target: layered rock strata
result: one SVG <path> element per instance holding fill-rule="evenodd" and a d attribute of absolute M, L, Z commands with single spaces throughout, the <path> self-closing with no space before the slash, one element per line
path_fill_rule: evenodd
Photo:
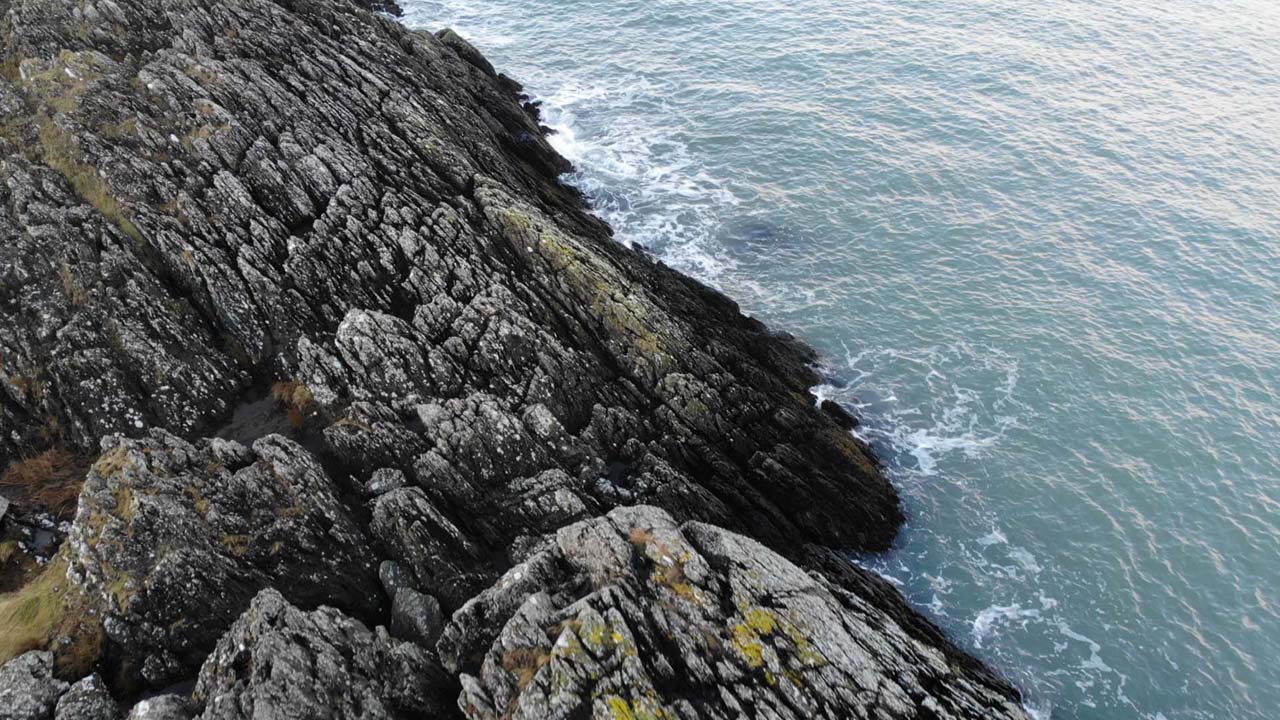
<path fill-rule="evenodd" d="M 3 717 L 407 717 L 797 717 L 1020 718 L 1015 692 L 949 643 L 889 587 L 839 554 L 887 549 L 902 519 L 896 496 L 839 407 L 814 405 L 810 349 L 741 315 L 730 299 L 613 240 L 577 192 L 557 180 L 569 166 L 549 145 L 534 104 L 455 32 L 419 33 L 347 0 L 0 0 L 0 391 L 0 467 L 34 469 L 51 455 L 85 458 L 84 487 L 65 543 L 40 577 L 0 599 Z M 124 705 L 107 711 L 103 692 Z"/>

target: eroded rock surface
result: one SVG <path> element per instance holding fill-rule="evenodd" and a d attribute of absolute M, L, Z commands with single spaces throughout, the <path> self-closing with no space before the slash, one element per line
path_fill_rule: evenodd
<path fill-rule="evenodd" d="M 87 479 L 68 546 L 70 574 L 94 601 L 108 638 L 107 655 L 114 671 L 158 688 L 192 677 L 222 633 L 262 587 L 278 587 L 294 601 L 312 606 L 327 602 L 370 617 L 379 614 L 387 604 L 377 585 L 376 559 L 369 539 L 341 500 L 339 490 L 313 456 L 291 441 L 274 435 L 258 440 L 251 448 L 226 440 L 203 440 L 194 445 L 158 429 L 144 439 L 109 441 Z"/>
<path fill-rule="evenodd" d="M 54 665 L 52 654 L 48 652 L 32 651 L 19 656 L 0 666 L 0 717 L 4 720 L 42 720 L 51 716 L 59 698 L 68 689 L 69 685 L 53 676 Z"/>
<path fill-rule="evenodd" d="M 420 646 L 392 638 L 382 626 L 371 630 L 330 607 L 306 613 L 287 603 L 279 593 L 268 589 L 257 596 L 218 644 L 202 668 L 193 696 L 192 708 L 203 720 L 265 720 L 271 718 L 330 718 L 337 720 L 434 717 L 448 714 L 449 708 L 440 704 L 452 684 L 432 652 Z"/>
<path fill-rule="evenodd" d="M 92 674 L 75 683 L 57 702 L 54 716 L 55 720 L 117 720 L 120 716 L 119 709 L 102 679 L 96 674 Z"/>
<path fill-rule="evenodd" d="M 944 653 L 909 636 L 890 614 L 744 537 L 701 523 L 676 524 L 669 514 L 650 507 L 621 508 L 560 530 L 553 540 L 456 613 L 439 647 L 449 669 L 462 672 L 461 708 L 472 718 L 676 717 L 687 718 L 990 718 L 1023 716 L 1001 685 L 987 685 L 953 663 Z"/>
<path fill-rule="evenodd" d="M 833 549 L 884 550 L 902 519 L 896 496 L 838 407 L 813 402 L 812 351 L 742 315 L 729 299 L 614 241 L 577 192 L 557 180 L 570 166 L 550 148 L 534 105 L 456 32 L 410 32 L 382 13 L 384 3 L 341 0 L 0 0 L 0 455 L 0 467 L 49 449 L 94 457 L 66 545 L 39 588 L 71 589 L 48 608 L 76 608 L 75 623 L 41 615 L 22 634 L 96 665 L 119 698 L 166 692 L 130 710 L 135 717 L 254 716 L 257 708 L 297 709 L 308 692 L 355 718 L 451 713 L 460 691 L 468 713 L 647 712 L 647 701 L 675 715 L 721 717 L 753 702 L 779 716 L 865 711 L 885 717 L 975 717 L 975 707 L 1005 713 L 1015 693 L 953 647 L 890 588 L 845 562 Z M 570 613 L 573 623 L 616 623 L 636 654 L 601 646 L 590 663 L 508 652 L 554 648 L 564 634 L 537 613 Z M 636 517 L 691 556 L 675 571 L 640 538 L 622 529 Z M 430 646 L 453 613 L 442 640 L 447 665 L 467 680 L 438 681 Z M 45 597 L 0 598 L 0 616 L 18 622 Z M 549 667 L 583 672 L 566 695 Z M 203 669 L 194 699 L 170 691 Z M 96 626 L 101 642 L 66 636 Z M 780 574 L 749 583 L 747 567 Z M 782 615 L 750 615 L 738 599 Z M 270 664 L 255 643 L 291 660 Z M 37 682 L 22 702 L 44 703 Z M 805 626 L 805 645 L 785 629 Z"/>

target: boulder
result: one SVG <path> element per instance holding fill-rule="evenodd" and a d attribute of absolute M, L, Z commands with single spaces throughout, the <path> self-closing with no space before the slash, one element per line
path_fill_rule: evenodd
<path fill-rule="evenodd" d="M 386 560 L 379 564 L 378 572 L 381 583 L 387 598 L 394 599 L 399 592 L 404 589 L 414 589 L 415 582 L 403 565 L 393 560 Z"/>
<path fill-rule="evenodd" d="M 46 720 L 52 716 L 58 700 L 68 689 L 69 685 L 53 676 L 54 665 L 52 653 L 40 651 L 31 651 L 12 659 L 0 666 L 0 720 Z"/>
<path fill-rule="evenodd" d="M 201 669 L 192 699 L 201 720 L 266 720 L 292 718 L 330 718 L 334 720 L 364 720 L 433 717 L 447 714 L 448 707 L 440 704 L 451 684 L 430 650 L 392 638 L 383 627 L 372 629 L 332 608 L 323 607 L 307 613 L 289 604 L 278 591 L 264 589 L 218 644 Z"/>
<path fill-rule="evenodd" d="M 174 694 L 162 694 L 141 701 L 134 705 L 127 715 L 126 720 L 188 720 L 192 717 L 190 704 L 187 698 Z"/>
<path fill-rule="evenodd" d="M 117 705 L 100 676 L 95 673 L 74 683 L 58 701 L 55 709 L 54 720 L 118 720 L 120 713 Z"/>
<path fill-rule="evenodd" d="M 104 453 L 88 474 L 68 543 L 70 574 L 94 601 L 108 638 L 106 653 L 120 674 L 157 689 L 193 676 L 216 641 L 262 587 L 279 586 L 294 601 L 309 604 L 326 603 L 371 616 L 385 610 L 386 603 L 377 589 L 376 561 L 367 535 L 341 498 L 340 490 L 315 458 L 295 442 L 279 436 L 264 437 L 249 447 L 226 441 L 189 442 L 157 429 L 138 440 L 111 438 L 104 442 Z"/>
<path fill-rule="evenodd" d="M 411 589 L 402 589 L 396 595 L 393 603 L 390 629 L 393 636 L 432 648 L 442 632 L 444 619 L 438 601 L 434 598 Z"/>
<path fill-rule="evenodd" d="M 375 497 L 405 486 L 406 480 L 403 472 L 393 468 L 383 468 L 374 472 L 365 489 L 367 494 Z"/>

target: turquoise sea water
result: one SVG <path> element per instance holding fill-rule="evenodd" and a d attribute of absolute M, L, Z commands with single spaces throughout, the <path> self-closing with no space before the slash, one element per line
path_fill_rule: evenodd
<path fill-rule="evenodd" d="M 824 354 L 836 383 L 820 391 L 856 407 L 903 494 L 911 518 L 893 553 L 859 560 L 887 576 L 962 643 L 1020 684 L 1043 718 L 1249 719 L 1280 718 L 1280 4 L 1270 0 L 859 0 L 717 0 L 407 0 L 410 25 L 456 28 L 542 100 L 558 146 L 580 169 L 574 177 L 625 242 L 648 245 L 671 263 L 727 291 L 751 313 L 804 337 Z"/>

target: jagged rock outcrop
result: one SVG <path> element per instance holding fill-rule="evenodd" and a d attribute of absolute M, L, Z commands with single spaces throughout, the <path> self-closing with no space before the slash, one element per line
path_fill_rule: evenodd
<path fill-rule="evenodd" d="M 979 682 L 940 651 L 909 636 L 889 613 L 815 574 L 808 573 L 750 539 L 701 523 L 676 524 L 670 515 L 653 507 L 621 508 L 560 530 L 549 543 L 456 613 L 439 647 L 447 666 L 463 673 L 459 704 L 470 718 L 680 717 L 685 718 L 973 718 L 1020 717 L 1021 712 L 1002 687 Z"/>
<path fill-rule="evenodd" d="M 52 653 L 32 650 L 0 666 L 0 717 L 4 720 L 42 720 L 51 716 L 58 700 L 67 691 L 69 684 L 52 676 L 54 668 Z"/>
<path fill-rule="evenodd" d="M 381 466 L 400 468 L 443 503 L 478 514 L 467 529 L 499 549 L 525 530 L 490 514 L 494 505 L 519 504 L 524 485 L 547 469 L 592 481 L 581 503 L 650 502 L 782 543 L 798 539 L 869 548 L 885 547 L 900 517 L 895 498 L 858 442 L 811 406 L 809 352 L 741 316 L 730 301 L 610 240 L 576 194 L 554 179 L 565 168 L 508 82 L 450 43 L 330 0 L 278 4 L 261 0 L 103 3 L 94 14 L 68 1 L 8 7 L 7 57 L 15 70 L 4 91 L 13 106 L 0 200 L 11 221 L 4 226 L 3 358 L 5 420 L 0 435 L 10 456 L 38 443 L 41 431 L 86 449 L 111 432 L 137 436 L 153 425 L 187 436 L 214 430 L 255 378 L 297 379 L 306 385 L 321 411 L 342 422 L 325 433 L 326 446 L 363 479 Z M 538 431 L 564 435 L 558 442 L 534 442 Z"/>
<path fill-rule="evenodd" d="M 152 687 L 161 687 L 192 676 L 220 635 L 262 587 L 280 587 L 293 601 L 312 606 L 327 602 L 370 617 L 382 612 L 386 603 L 377 586 L 377 564 L 370 540 L 340 498 L 341 491 L 312 456 L 291 440 L 271 435 L 247 447 L 233 441 L 214 439 L 192 444 L 158 429 L 142 440 L 110 439 L 88 476 L 67 548 L 69 573 L 94 601 L 109 640 L 109 661 L 116 673 L 139 677 Z"/>
<path fill-rule="evenodd" d="M 55 720 L 117 720 L 120 715 L 119 709 L 100 676 L 92 674 L 75 683 L 57 702 L 54 715 Z"/>
<path fill-rule="evenodd" d="M 975 717 L 974 708 L 1009 714 L 1014 692 L 958 651 L 886 586 L 833 551 L 886 549 L 902 519 L 895 494 L 840 408 L 814 404 L 810 349 L 743 316 L 729 299 L 614 241 L 577 192 L 557 180 L 569 166 L 549 145 L 533 104 L 457 33 L 410 32 L 366 3 L 336 0 L 0 0 L 0 417 L 0 466 L 48 449 L 95 456 L 66 545 L 39 582 L 0 602 L 0 622 L 24 623 L 20 650 L 42 646 L 96 667 L 123 700 L 201 675 L 194 699 L 168 694 L 131 709 L 140 718 L 219 713 L 216 695 L 239 716 L 313 692 L 348 714 L 396 717 L 453 708 L 459 684 L 439 679 L 430 647 L 448 616 L 446 665 L 465 674 L 464 706 L 479 716 L 554 702 L 542 670 L 501 669 L 516 634 L 555 643 L 512 586 L 543 593 L 560 612 L 577 603 L 625 625 L 638 650 L 624 668 L 599 655 L 562 706 L 634 712 L 647 687 L 671 714 L 719 716 L 748 701 L 785 713 L 877 711 L 888 717 Z M 700 608 L 697 594 L 785 609 L 807 624 L 828 663 L 805 668 L 799 643 L 782 631 L 734 656 L 734 622 L 761 634 L 735 607 Z M 620 529 L 623 517 L 643 519 L 699 558 L 695 574 L 657 588 L 644 572 L 652 558 Z M 663 624 L 718 636 L 719 648 L 661 641 Z M 754 562 L 784 578 L 743 585 L 741 566 Z M 788 670 L 821 691 L 806 701 L 792 696 Z M 286 667 L 239 648 L 257 643 L 291 659 Z M 596 685 L 629 703 L 616 708 L 587 697 Z M 611 509 L 642 504 L 660 509 L 608 515 Z"/>
<path fill-rule="evenodd" d="M 45 651 L 30 651 L 0 666 L 0 720 L 117 720 L 120 714 L 118 707 L 101 678 L 96 674 L 89 675 L 72 684 L 55 677 L 55 663 L 53 654 Z"/>
<path fill-rule="evenodd" d="M 272 718 L 330 718 L 337 720 L 438 717 L 449 713 L 440 703 L 452 683 L 432 653 L 421 646 L 393 639 L 382 626 L 372 630 L 329 607 L 306 613 L 288 604 L 279 593 L 268 589 L 257 596 L 220 642 L 202 668 L 192 699 L 193 711 L 204 720 L 266 720 Z"/>

